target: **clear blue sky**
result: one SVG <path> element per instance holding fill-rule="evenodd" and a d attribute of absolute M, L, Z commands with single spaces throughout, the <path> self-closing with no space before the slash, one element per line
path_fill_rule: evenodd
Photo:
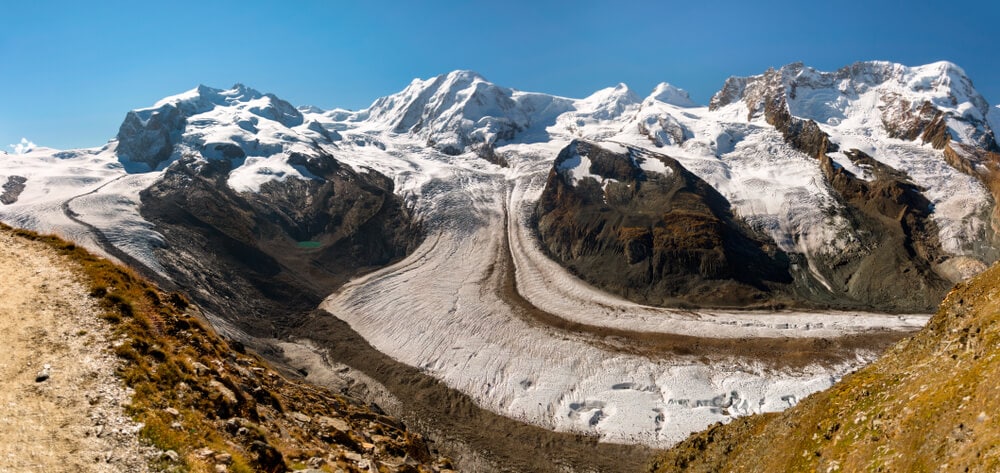
<path fill-rule="evenodd" d="M 623 81 L 643 96 L 663 80 L 689 90 L 696 101 L 705 104 L 728 76 L 757 74 L 769 67 L 800 61 L 822 70 L 832 70 L 859 60 L 882 59 L 914 65 L 949 59 L 963 67 L 990 103 L 1000 103 L 1000 1 L 835 1 L 589 1 L 501 0 L 496 2 L 297 0 L 271 1 L 5 1 L 0 38 L 0 148 L 26 137 L 40 145 L 62 148 L 98 146 L 114 136 L 126 112 L 202 84 L 225 88 L 239 81 L 297 104 L 362 109 L 377 97 L 401 90 L 414 77 L 425 78 L 456 69 L 474 69 L 495 83 L 513 88 L 579 97 Z"/>

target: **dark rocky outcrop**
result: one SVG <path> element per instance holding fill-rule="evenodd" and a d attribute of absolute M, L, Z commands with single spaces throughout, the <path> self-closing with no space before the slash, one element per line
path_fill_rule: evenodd
<path fill-rule="evenodd" d="M 770 69 L 760 77 L 728 80 L 724 89 L 713 98 L 712 106 L 718 108 L 741 98 L 750 110 L 748 120 L 762 115 L 794 148 L 816 159 L 829 185 L 840 200 L 858 240 L 853 250 L 833 256 L 824 256 L 812 268 L 821 274 L 832 293 L 865 303 L 881 310 L 900 311 L 923 311 L 932 309 L 954 282 L 933 269 L 947 258 L 938 239 L 939 232 L 931 217 L 932 205 L 919 188 L 911 183 L 907 175 L 857 150 L 847 150 L 843 153 L 852 161 L 872 170 L 875 179 L 869 182 L 859 178 L 835 163 L 827 154 L 838 149 L 814 121 L 792 116 L 787 98 L 794 98 L 797 85 L 786 76 L 796 74 L 803 66 L 794 64 L 778 70 Z M 947 146 L 950 140 L 943 114 L 928 102 L 912 114 L 910 103 L 897 96 L 883 97 L 882 115 L 883 125 L 894 137 L 910 140 L 921 138 L 939 148 Z M 837 72 L 838 76 L 849 77 L 860 72 L 846 69 Z M 808 296 L 808 290 L 797 293 Z"/>
<path fill-rule="evenodd" d="M 156 255 L 176 284 L 196 289 L 191 296 L 209 311 L 247 328 L 256 328 L 268 335 L 273 327 L 298 310 L 311 310 L 330 292 L 349 278 L 401 258 L 419 242 L 421 232 L 401 200 L 392 193 L 392 181 L 376 172 L 356 173 L 329 156 L 315 157 L 291 157 L 319 178 L 314 180 L 290 179 L 265 183 L 257 193 L 237 193 L 226 184 L 231 165 L 228 161 L 185 158 L 168 167 L 162 179 L 142 193 L 142 216 L 155 224 L 168 243 Z"/>
<path fill-rule="evenodd" d="M 118 142 L 117 151 L 123 162 L 145 164 L 150 169 L 154 169 L 162 162 L 168 159 L 173 152 L 175 142 L 179 139 L 186 123 L 186 118 L 178 107 L 168 105 L 154 111 L 130 111 L 121 125 L 117 136 Z"/>
<path fill-rule="evenodd" d="M 940 245 L 938 228 L 931 218 L 932 206 L 930 202 L 905 174 L 886 165 L 857 150 L 844 152 L 853 162 L 872 171 L 874 179 L 866 182 L 834 163 L 826 154 L 820 155 L 820 165 L 829 184 L 838 194 L 845 205 L 846 216 L 856 230 L 859 250 L 829 258 L 817 267 L 834 290 L 859 300 L 878 301 L 878 308 L 895 311 L 924 310 L 939 302 L 953 283 L 934 271 L 935 265 L 942 263 L 947 257 Z"/>
<path fill-rule="evenodd" d="M 624 154 L 616 153 L 587 142 L 575 141 L 560 153 L 537 208 L 538 230 L 545 247 L 551 255 L 586 280 L 608 290 L 642 302 L 658 304 L 702 304 L 745 307 L 775 302 L 772 292 L 775 288 L 792 283 L 788 257 L 766 238 L 754 232 L 734 216 L 726 199 L 710 186 L 667 156 L 634 150 Z M 575 185 L 563 165 L 584 155 L 590 162 L 589 172 L 607 181 L 604 185 L 593 178 L 580 179 Z M 660 160 L 670 170 L 665 174 L 642 171 L 638 160 Z"/>
<path fill-rule="evenodd" d="M 880 108 L 882 125 L 891 137 L 911 141 L 921 138 L 923 143 L 931 143 L 937 149 L 942 149 L 950 140 L 943 113 L 935 107 L 929 101 L 925 101 L 918 107 L 898 94 L 889 94 L 881 98 Z"/>
<path fill-rule="evenodd" d="M 3 184 L 2 188 L 3 192 L 0 195 L 0 203 L 7 205 L 16 203 L 20 195 L 24 191 L 27 180 L 26 177 L 13 175 L 8 177 L 7 182 Z"/>

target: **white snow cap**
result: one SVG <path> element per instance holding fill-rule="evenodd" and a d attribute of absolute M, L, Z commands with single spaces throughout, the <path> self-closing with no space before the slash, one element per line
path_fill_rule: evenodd
<path fill-rule="evenodd" d="M 14 154 L 24 154 L 29 152 L 38 146 L 36 144 L 23 137 L 22 137 L 19 143 L 15 144 L 10 144 L 9 147 L 13 149 Z"/>
<path fill-rule="evenodd" d="M 586 98 L 578 101 L 576 106 L 580 115 L 599 120 L 611 120 L 620 116 L 627 110 L 640 103 L 641 99 L 623 82 L 615 86 L 599 90 Z"/>
<path fill-rule="evenodd" d="M 681 107 L 697 107 L 696 103 L 692 101 L 687 91 L 676 87 L 666 82 L 662 82 L 655 87 L 648 99 L 654 100 Z"/>
<path fill-rule="evenodd" d="M 960 67 L 950 62 L 944 61 L 913 67 L 886 61 L 863 61 L 829 72 L 819 71 L 800 62 L 786 65 L 777 70 L 771 69 L 763 74 L 746 77 L 731 77 L 712 100 L 712 109 L 727 107 L 736 115 L 759 117 L 764 107 L 761 101 L 775 91 L 784 89 L 790 114 L 843 130 L 850 129 L 861 134 L 873 130 L 892 134 L 889 129 L 910 127 L 911 117 L 941 111 L 952 140 L 968 145 L 991 148 L 994 144 L 991 108 Z M 935 109 L 927 113 L 921 108 L 929 104 Z M 753 110 L 738 111 L 743 106 Z"/>

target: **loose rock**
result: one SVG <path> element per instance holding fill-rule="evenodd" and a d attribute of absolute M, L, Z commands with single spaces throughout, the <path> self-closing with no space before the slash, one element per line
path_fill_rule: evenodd
<path fill-rule="evenodd" d="M 43 382 L 49 379 L 51 374 L 51 367 L 49 364 L 45 364 L 42 370 L 36 375 L 35 382 Z"/>

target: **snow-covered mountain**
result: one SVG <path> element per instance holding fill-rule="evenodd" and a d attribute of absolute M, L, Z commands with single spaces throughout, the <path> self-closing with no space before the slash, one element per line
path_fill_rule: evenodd
<path fill-rule="evenodd" d="M 516 135 L 544 126 L 555 117 L 571 108 L 571 100 L 544 94 L 519 92 L 492 84 L 474 71 L 455 71 L 427 80 L 415 80 L 402 92 L 378 99 L 368 108 L 360 112 L 332 117 L 355 125 L 360 129 L 405 134 L 425 140 L 427 145 L 448 154 L 459 154 L 473 146 L 491 146 L 500 141 L 512 140 Z"/>
<path fill-rule="evenodd" d="M 820 365 L 792 368 L 783 361 L 748 359 L 718 343 L 690 343 L 664 355 L 657 346 L 621 347 L 635 333 L 687 340 L 829 338 L 911 328 L 924 319 L 852 312 L 680 312 L 655 305 L 830 308 L 902 312 L 929 310 L 953 283 L 981 270 L 1000 256 L 994 230 L 999 108 L 988 105 L 959 67 L 946 62 L 912 68 L 884 62 L 863 62 L 827 73 L 795 63 L 757 76 L 728 79 L 708 106 L 698 106 L 683 90 L 663 82 L 645 97 L 620 83 L 579 100 L 501 87 L 468 70 L 418 81 L 360 111 L 299 107 L 241 85 L 222 90 L 202 86 L 127 114 L 116 138 L 100 149 L 60 151 L 37 147 L 22 155 L 0 155 L 0 219 L 37 230 L 53 231 L 146 270 L 163 282 L 189 288 L 224 333 L 246 340 L 311 338 L 295 317 L 320 303 L 375 348 L 471 397 L 484 409 L 558 431 L 581 431 L 616 441 L 663 445 L 714 421 L 751 412 L 780 409 L 856 367 L 874 351 L 837 344 Z M 568 321 L 539 331 L 550 320 Z"/>
<path fill-rule="evenodd" d="M 908 67 L 894 63 L 874 61 L 854 64 L 834 72 L 821 72 L 797 62 L 758 76 L 729 79 L 721 91 L 712 98 L 711 108 L 718 109 L 741 101 L 748 120 L 764 117 L 767 101 L 784 101 L 792 116 L 815 121 L 825 130 L 836 131 L 842 141 L 860 134 L 876 132 L 876 137 L 914 140 L 921 136 L 923 143 L 931 142 L 934 137 L 925 133 L 936 119 L 940 119 L 950 140 L 995 151 L 997 145 L 992 128 L 986 119 L 991 109 L 986 101 L 975 89 L 963 70 L 950 62 L 940 62 L 918 67 Z M 846 142 L 844 146 L 865 145 L 865 143 Z"/>
<path fill-rule="evenodd" d="M 201 86 L 187 92 L 161 100 L 152 107 L 129 112 L 119 130 L 116 151 L 122 163 L 130 173 L 160 169 L 184 156 L 197 156 L 204 159 L 233 161 L 234 167 L 228 182 L 235 190 L 257 191 L 262 181 L 295 177 L 300 179 L 310 177 L 296 160 L 314 159 L 325 154 L 320 145 L 331 145 L 340 138 L 336 131 L 327 130 L 318 122 L 306 119 L 295 107 L 271 94 L 264 94 L 238 83 L 232 89 L 222 90 Z"/>
<path fill-rule="evenodd" d="M 952 255 L 970 254 L 976 258 L 991 261 L 996 258 L 995 251 L 976 247 L 993 237 L 985 207 L 989 206 L 987 188 L 993 179 L 982 160 L 983 152 L 997 151 L 994 131 L 988 119 L 990 107 L 958 66 L 945 61 L 913 68 L 885 62 L 865 62 L 846 67 L 834 72 L 820 72 L 799 64 L 792 64 L 759 76 L 729 79 L 721 91 L 713 97 L 710 109 L 733 118 L 775 126 L 800 151 L 829 156 L 833 168 L 845 170 L 854 177 L 870 182 L 874 177 L 869 166 L 859 165 L 847 156 L 854 149 L 904 174 L 935 207 L 931 219 L 937 226 L 941 246 Z M 949 157 L 956 150 L 976 163 L 970 165 Z M 822 151 L 818 149 L 819 141 L 825 141 Z M 980 157 L 969 156 L 973 149 Z"/>

